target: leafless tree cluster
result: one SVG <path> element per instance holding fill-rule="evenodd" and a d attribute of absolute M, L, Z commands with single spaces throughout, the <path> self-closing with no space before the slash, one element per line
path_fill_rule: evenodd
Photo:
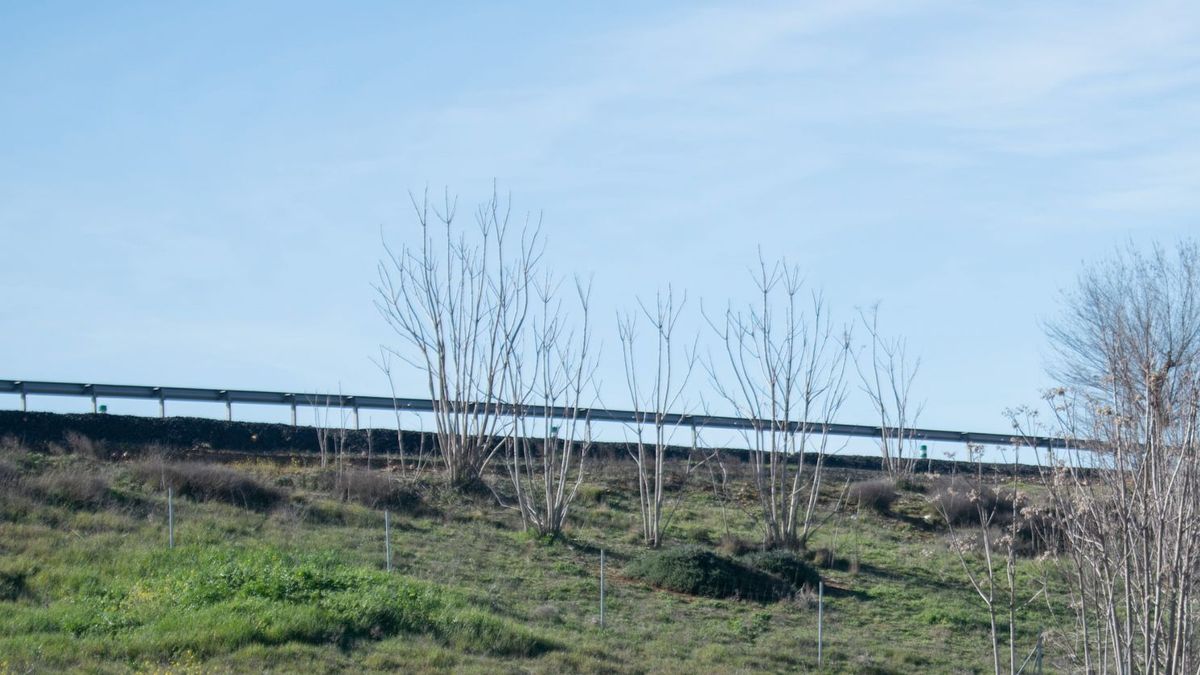
<path fill-rule="evenodd" d="M 584 406 L 594 399 L 593 378 L 597 364 L 589 323 L 590 289 L 577 282 L 575 289 L 582 325 L 573 332 L 556 294 L 558 284 L 548 275 L 536 285 L 536 309 L 522 357 L 513 360 L 510 400 L 514 403 L 514 422 L 509 436 L 506 467 L 515 491 L 516 503 L 526 528 L 534 528 L 541 535 L 558 535 L 564 526 L 570 506 L 585 475 L 584 468 L 592 445 L 591 428 Z M 564 410 L 558 415 L 548 418 L 543 411 L 557 408 Z"/>
<path fill-rule="evenodd" d="M 1066 316 L 1047 327 L 1058 357 L 1055 373 L 1064 386 L 1048 394 L 1055 415 L 1051 430 L 1076 440 L 1072 449 L 1050 452 L 1046 482 L 1063 529 L 1065 556 L 1078 628 L 1073 644 L 1079 667 L 1089 672 L 1152 673 L 1196 672 L 1200 665 L 1195 622 L 1200 564 L 1200 448 L 1196 431 L 1200 413 L 1200 251 L 1194 242 L 1183 242 L 1172 253 L 1157 247 L 1146 255 L 1130 249 L 1082 274 L 1075 291 L 1066 297 Z"/>
<path fill-rule="evenodd" d="M 434 415 L 438 452 L 450 484 L 462 486 L 477 482 L 507 436 L 503 418 L 503 393 L 512 389 L 513 361 L 518 350 L 534 293 L 533 284 L 542 249 L 539 225 L 527 221 L 519 228 L 512 227 L 509 205 L 494 195 L 475 211 L 475 236 L 470 236 L 456 225 L 456 202 L 447 195 L 439 208 L 431 204 L 428 195 L 412 201 L 420 229 L 416 244 L 394 249 L 386 241 L 375 287 L 377 308 L 395 332 L 412 349 L 391 352 L 424 372 L 430 397 L 435 403 Z"/>
<path fill-rule="evenodd" d="M 758 299 L 742 311 L 728 307 L 721 318 L 708 320 L 724 346 L 724 359 L 710 359 L 706 365 L 714 389 L 740 416 L 755 420 L 753 431 L 747 435 L 755 491 L 758 498 L 765 546 L 803 548 L 814 528 L 823 466 L 830 439 L 828 429 L 847 397 L 846 368 L 850 353 L 850 329 L 833 325 L 823 296 L 815 292 L 802 299 L 803 284 L 799 269 L 782 261 L 770 265 L 761 258 L 754 279 Z M 806 468 L 805 453 L 815 454 L 814 465 Z"/>
<path fill-rule="evenodd" d="M 860 322 L 871 342 L 855 360 L 862 391 L 868 398 L 878 418 L 881 429 L 879 444 L 883 468 L 889 475 L 896 477 L 912 473 L 919 458 L 914 451 L 911 431 L 921 413 L 921 404 L 913 399 L 912 385 L 919 370 L 920 360 L 909 355 L 906 341 L 902 338 L 887 338 L 879 328 L 877 305 L 868 312 L 860 312 Z"/>
<path fill-rule="evenodd" d="M 525 526 L 546 534 L 559 533 L 581 481 L 592 441 L 586 410 L 594 399 L 596 359 L 588 321 L 589 290 L 577 284 L 574 302 L 566 313 L 557 282 L 540 270 L 543 248 L 539 223 L 511 219 L 509 204 L 494 195 L 475 212 L 473 228 L 459 227 L 455 201 L 447 195 L 436 207 L 426 195 L 412 198 L 419 233 L 398 249 L 385 242 L 376 285 L 376 306 L 403 344 L 382 350 L 377 364 L 392 384 L 393 358 L 418 369 L 432 401 L 437 457 L 450 483 L 461 488 L 478 483 L 492 460 L 501 457 Z M 797 267 L 761 261 L 755 279 L 758 298 L 746 308 L 708 320 L 722 341 L 726 358 L 705 364 L 721 398 L 739 414 L 759 421 L 748 435 L 764 545 L 803 548 L 815 528 L 825 455 L 830 451 L 829 426 L 847 398 L 846 366 L 851 354 L 849 327 L 834 326 L 822 295 L 804 291 Z M 659 546 L 672 514 L 667 492 L 676 487 L 667 471 L 668 450 L 681 427 L 691 431 L 691 450 L 682 473 L 683 481 L 715 455 L 700 455 L 700 429 L 690 422 L 685 399 L 696 363 L 699 335 L 685 334 L 680 325 L 687 299 L 668 289 L 651 305 L 639 301 L 637 311 L 617 316 L 626 385 L 635 416 L 627 446 L 636 468 L 644 542 Z M 903 350 L 881 340 L 873 322 L 867 329 L 874 339 L 873 379 L 863 378 L 865 389 L 874 392 L 884 423 L 898 423 L 901 432 L 883 439 L 884 462 L 902 468 L 904 431 L 916 415 L 907 406 L 912 377 Z M 413 461 L 401 455 L 399 471 L 411 477 L 421 474 L 424 453 Z M 582 314 L 582 325 L 573 324 L 570 317 Z"/>
<path fill-rule="evenodd" d="M 679 320 L 686 305 L 686 296 L 677 300 L 672 290 L 657 295 L 655 305 L 651 307 L 639 302 L 640 313 L 628 313 L 619 317 L 618 323 L 627 387 L 636 417 L 629 453 L 636 465 L 643 539 L 648 546 L 657 547 L 661 544 L 665 528 L 667 451 L 681 424 L 668 419 L 668 413 L 679 409 L 696 363 L 696 337 L 680 346 Z M 640 319 L 650 323 L 650 341 L 653 364 L 648 366 L 640 360 L 643 345 L 639 332 Z M 689 460 L 688 473 L 693 468 Z"/>
<path fill-rule="evenodd" d="M 341 395 L 338 396 L 338 405 L 334 409 L 332 396 L 325 395 L 309 401 L 314 415 L 314 426 L 316 430 L 321 467 L 326 468 L 332 455 L 339 472 L 342 467 L 346 445 L 348 439 L 347 412 L 341 404 Z"/>

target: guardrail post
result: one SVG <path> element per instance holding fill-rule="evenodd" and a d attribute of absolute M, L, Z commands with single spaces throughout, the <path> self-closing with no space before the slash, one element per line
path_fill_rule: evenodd
<path fill-rule="evenodd" d="M 93 389 L 91 394 L 92 412 L 94 414 L 98 414 L 98 399 Z"/>
<path fill-rule="evenodd" d="M 165 397 L 161 390 L 159 392 L 159 409 L 160 417 L 165 419 L 166 415 L 165 406 Z"/>
<path fill-rule="evenodd" d="M 20 406 L 22 412 L 27 412 L 27 396 L 24 383 L 21 383 L 20 394 Z"/>
<path fill-rule="evenodd" d="M 297 405 L 294 396 L 291 399 L 290 410 L 291 408 L 291 423 L 293 427 L 297 427 Z"/>
<path fill-rule="evenodd" d="M 232 421 L 232 403 L 226 394 L 225 406 L 226 404 L 227 421 Z"/>

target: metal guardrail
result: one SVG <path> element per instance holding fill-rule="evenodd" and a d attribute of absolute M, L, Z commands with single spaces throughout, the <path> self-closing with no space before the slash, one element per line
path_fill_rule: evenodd
<path fill-rule="evenodd" d="M 408 412 L 435 412 L 437 401 L 426 399 L 307 393 L 290 393 L 247 390 L 154 386 L 73 383 L 22 380 L 0 380 L 0 392 L 20 395 L 22 411 L 27 409 L 27 395 L 38 395 L 87 397 L 91 399 L 94 412 L 98 412 L 98 400 L 102 398 L 158 400 L 161 416 L 166 417 L 166 401 L 225 402 L 227 418 L 232 420 L 232 404 L 239 403 L 290 406 L 293 425 L 297 424 L 297 407 L 336 407 L 353 410 L 356 428 L 360 410 L 398 410 Z M 671 413 L 663 416 L 663 424 L 670 426 L 740 430 L 750 431 L 772 428 L 771 420 L 736 417 Z M 986 445 L 1016 445 L 1019 441 L 1011 434 L 986 433 L 914 428 L 902 430 L 906 437 L 917 440 Z M 894 427 L 832 423 L 789 422 L 788 427 L 793 430 L 824 430 L 833 436 L 880 438 L 885 432 L 894 438 L 902 432 Z M 580 408 L 578 418 L 601 422 L 629 424 L 653 422 L 653 413 L 597 408 Z M 565 407 L 524 406 L 523 412 L 531 416 L 550 419 L 570 417 L 575 411 Z M 1068 448 L 1067 439 L 1052 437 L 1023 438 L 1019 443 L 1034 444 L 1040 448 Z M 514 406 L 502 403 L 499 414 L 509 415 L 517 410 Z"/>

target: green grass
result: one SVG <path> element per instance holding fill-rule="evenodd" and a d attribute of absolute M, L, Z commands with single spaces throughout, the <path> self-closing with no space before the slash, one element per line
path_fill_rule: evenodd
<path fill-rule="evenodd" d="M 0 672 L 83 670 L 98 672 L 159 671 L 652 672 L 807 671 L 816 669 L 816 595 L 803 589 L 774 602 L 688 596 L 634 578 L 642 548 L 628 464 L 598 464 L 574 508 L 571 526 L 565 538 L 550 542 L 520 532 L 519 515 L 481 499 L 461 499 L 426 485 L 420 509 L 392 514 L 394 572 L 385 572 L 382 512 L 322 491 L 319 468 L 261 462 L 235 467 L 285 495 L 272 510 L 256 510 L 218 500 L 176 499 L 176 549 L 166 549 L 165 495 L 122 464 L 100 464 L 82 457 L 27 455 L 4 460 L 23 471 L 23 482 L 62 472 L 86 473 L 106 481 L 102 502 L 81 505 L 9 484 L 0 489 Z M 826 581 L 825 654 L 827 672 L 985 672 L 990 666 L 986 611 L 967 583 L 941 531 L 920 526 L 925 497 L 906 491 L 892 509 L 894 517 L 855 511 L 833 514 L 809 546 L 833 551 L 834 566 L 816 569 Z M 683 493 L 668 534 L 667 551 L 685 546 L 712 556 L 723 538 L 757 539 L 745 502 L 722 509 L 712 490 L 699 481 Z M 1022 655 L 1035 643 L 1037 628 L 1061 625 L 1043 602 L 1023 607 L 1017 623 Z M 603 547 L 609 559 L 605 629 L 598 626 L 598 553 Z M 1020 570 L 1032 596 L 1035 576 L 1047 562 L 1023 559 Z M 736 559 L 742 566 L 796 564 L 750 553 Z"/>

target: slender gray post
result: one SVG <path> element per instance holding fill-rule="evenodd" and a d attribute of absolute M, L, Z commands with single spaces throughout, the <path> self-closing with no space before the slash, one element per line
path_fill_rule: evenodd
<path fill-rule="evenodd" d="M 173 492 L 171 488 L 168 488 L 168 514 L 169 536 L 169 548 L 174 548 L 174 534 L 173 511 Z"/>
<path fill-rule="evenodd" d="M 20 392 L 20 404 L 22 412 L 27 412 L 27 396 L 24 383 L 22 382 Z"/>
<path fill-rule="evenodd" d="M 388 510 L 385 510 L 385 539 L 386 561 L 386 569 L 389 573 L 392 568 L 392 560 L 390 536 L 390 515 Z"/>
<path fill-rule="evenodd" d="M 165 397 L 160 393 L 159 400 L 159 404 L 160 418 L 166 418 L 165 405 Z"/>
<path fill-rule="evenodd" d="M 293 427 L 297 427 L 297 406 L 294 397 L 291 402 L 291 423 Z"/>
<path fill-rule="evenodd" d="M 225 405 L 226 403 L 227 421 L 232 421 L 232 403 L 230 399 L 226 398 Z"/>
<path fill-rule="evenodd" d="M 360 429 L 360 422 L 359 409 L 356 401 L 353 408 L 353 414 L 355 429 L 358 430 Z"/>
<path fill-rule="evenodd" d="M 818 665 L 820 669 L 823 665 L 823 592 L 824 586 L 823 581 L 819 581 L 818 588 L 818 643 L 817 647 Z"/>
<path fill-rule="evenodd" d="M 98 414 L 98 401 L 96 395 L 93 393 L 91 397 L 92 406 L 93 410 L 93 414 Z"/>
<path fill-rule="evenodd" d="M 600 557 L 600 605 L 599 624 L 601 628 L 605 628 L 605 551 L 601 548 Z"/>

